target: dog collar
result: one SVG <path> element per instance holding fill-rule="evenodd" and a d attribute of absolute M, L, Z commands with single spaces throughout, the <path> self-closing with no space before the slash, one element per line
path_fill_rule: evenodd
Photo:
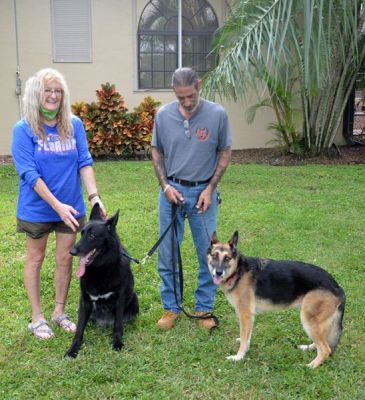
<path fill-rule="evenodd" d="M 238 274 L 237 270 L 225 281 L 226 282 L 224 283 L 231 287 L 228 289 L 232 289 L 234 285 Z"/>

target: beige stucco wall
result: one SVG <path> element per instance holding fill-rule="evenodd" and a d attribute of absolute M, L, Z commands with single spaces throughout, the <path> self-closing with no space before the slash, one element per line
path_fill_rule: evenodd
<path fill-rule="evenodd" d="M 17 98 L 15 94 L 15 74 L 16 68 L 15 39 L 13 21 L 14 19 L 12 1 L 8 0 L 0 1 L 0 86 L 2 94 L 0 98 L 0 154 L 9 154 L 10 132 L 13 121 L 14 122 L 18 119 L 19 115 L 18 111 Z"/>
<path fill-rule="evenodd" d="M 144 0 L 92 0 L 92 29 L 93 63 L 52 63 L 52 48 L 50 0 L 16 0 L 18 23 L 19 62 L 23 89 L 27 78 L 41 68 L 52 67 L 61 71 L 65 76 L 70 89 L 72 102 L 81 100 L 89 102 L 95 100 L 95 90 L 99 88 L 101 83 L 110 82 L 115 84 L 118 90 L 125 98 L 127 107 L 131 109 L 138 104 L 147 94 L 164 103 L 174 99 L 172 91 L 137 91 L 136 31 L 140 14 L 148 1 Z M 10 155 L 11 133 L 12 127 L 20 116 L 18 98 L 15 93 L 16 71 L 16 40 L 15 33 L 14 0 L 0 0 L 0 85 L 1 89 L 0 104 L 1 115 L 0 122 L 0 155 Z M 236 104 L 224 104 L 229 114 L 233 133 L 233 149 L 268 147 L 267 143 L 272 137 L 266 128 L 267 124 L 275 119 L 269 110 L 260 112 L 254 124 L 248 125 L 244 116 L 245 106 Z M 221 0 L 211 0 L 210 3 L 214 8 L 221 24 L 225 1 Z"/>

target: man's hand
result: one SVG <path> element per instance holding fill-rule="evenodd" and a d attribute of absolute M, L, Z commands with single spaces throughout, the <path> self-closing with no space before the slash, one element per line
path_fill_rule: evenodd
<path fill-rule="evenodd" d="M 164 194 L 170 203 L 179 204 L 184 202 L 184 199 L 181 193 L 178 191 L 172 186 L 168 184 L 169 185 L 166 185 L 164 190 Z"/>
<path fill-rule="evenodd" d="M 184 200 L 182 194 L 169 184 L 166 175 L 163 153 L 158 149 L 156 147 L 152 147 L 152 160 L 156 175 L 159 181 L 160 185 L 163 190 L 164 194 L 169 202 L 176 204 L 182 203 Z"/>
<path fill-rule="evenodd" d="M 199 197 L 198 201 L 195 207 L 200 210 L 197 212 L 199 213 L 206 212 L 210 206 L 212 202 L 212 194 L 213 190 L 211 186 L 209 184 L 201 193 Z"/>

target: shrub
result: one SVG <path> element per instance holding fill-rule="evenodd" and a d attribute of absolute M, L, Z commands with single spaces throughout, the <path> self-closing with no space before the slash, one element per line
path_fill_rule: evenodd
<path fill-rule="evenodd" d="M 114 84 L 107 83 L 101 85 L 101 89 L 96 91 L 97 101 L 91 103 L 77 102 L 72 105 L 72 110 L 74 114 L 80 117 L 84 124 L 87 135 L 90 152 L 96 157 L 103 156 L 115 156 L 127 158 L 138 156 L 147 156 L 150 150 L 153 124 L 155 113 L 160 103 L 148 96 L 130 113 L 126 107 L 124 99 L 116 89 Z"/>

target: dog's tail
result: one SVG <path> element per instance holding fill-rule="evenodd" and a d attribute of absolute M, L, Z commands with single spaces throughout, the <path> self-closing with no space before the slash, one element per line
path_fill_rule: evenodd
<path fill-rule="evenodd" d="M 331 327 L 329 331 L 328 338 L 328 342 L 331 348 L 331 354 L 334 352 L 340 340 L 343 328 L 343 320 L 345 308 L 346 298 L 344 291 L 340 287 L 339 294 L 339 303 L 335 312 Z"/>

